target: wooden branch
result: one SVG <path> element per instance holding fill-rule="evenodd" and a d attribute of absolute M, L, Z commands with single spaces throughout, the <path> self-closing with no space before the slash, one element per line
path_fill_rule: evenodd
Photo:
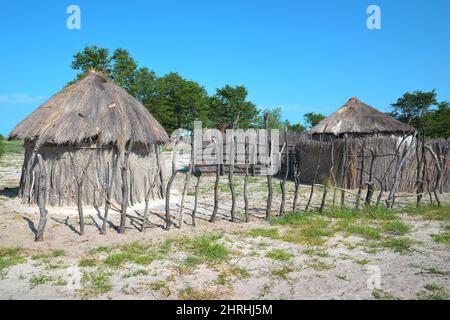
<path fill-rule="evenodd" d="M 268 192 L 266 210 L 266 218 L 269 218 L 271 214 L 272 200 L 273 196 L 273 192 L 272 179 L 271 171 L 270 169 L 267 175 Z M 269 130 L 268 120 L 269 114 L 266 112 L 264 115 L 264 123 L 266 132 L 267 140 L 267 154 L 269 161 L 269 165 L 271 169 L 272 167 L 272 154 L 271 139 L 270 128 Z"/>
<path fill-rule="evenodd" d="M 284 213 L 285 203 L 286 193 L 285 184 L 288 177 L 289 171 L 289 150 L 287 142 L 288 142 L 287 137 L 287 131 L 288 123 L 286 123 L 284 127 L 284 140 L 285 140 L 283 148 L 286 147 L 286 170 L 285 175 L 282 181 L 280 181 L 280 185 L 282 194 L 281 204 L 280 207 L 279 216 L 282 216 Z"/>
<path fill-rule="evenodd" d="M 213 212 L 210 219 L 210 222 L 214 222 L 218 211 L 218 201 L 219 193 L 218 195 L 219 190 L 220 170 L 220 166 L 221 168 L 220 162 L 220 158 L 218 145 L 216 139 L 212 138 L 212 141 L 214 145 L 216 158 L 216 173 L 214 189 L 214 205 Z"/>
<path fill-rule="evenodd" d="M 47 219 L 48 212 L 45 205 L 46 200 L 46 178 L 47 180 L 45 165 L 41 155 L 37 153 L 37 157 L 40 170 L 39 185 L 39 192 L 37 202 L 39 209 L 40 215 L 38 227 L 35 236 L 35 241 L 43 241 L 43 237 Z"/>
<path fill-rule="evenodd" d="M 170 193 L 171 187 L 178 171 L 176 169 L 176 157 L 177 147 L 180 140 L 180 139 L 181 138 L 177 137 L 174 143 L 174 147 L 172 153 L 172 171 L 171 176 L 167 184 L 166 193 L 165 211 L 166 221 L 166 225 L 165 230 L 169 231 L 172 224 L 172 222 L 170 214 Z"/>

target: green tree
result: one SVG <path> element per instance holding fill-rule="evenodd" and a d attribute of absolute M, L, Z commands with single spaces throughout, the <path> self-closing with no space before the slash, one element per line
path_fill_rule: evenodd
<path fill-rule="evenodd" d="M 244 128 L 254 127 L 258 119 L 258 110 L 253 103 L 247 100 L 248 91 L 244 86 L 238 86 L 234 87 L 227 85 L 222 88 L 217 89 L 215 95 L 209 99 L 209 105 L 208 116 L 210 125 L 217 128 L 222 131 L 232 127 L 239 114 L 237 126 L 240 128 Z"/>
<path fill-rule="evenodd" d="M 417 129 L 421 130 L 425 129 L 424 116 L 429 112 L 431 107 L 437 105 L 438 103 L 436 99 L 437 94 L 434 90 L 430 92 L 416 91 L 412 93 L 408 92 L 403 95 L 402 97 L 398 98 L 396 102 L 392 104 L 392 111 L 391 115 L 397 119 L 414 127 Z"/>
<path fill-rule="evenodd" d="M 127 50 L 121 48 L 117 48 L 114 52 L 111 58 L 111 63 L 110 76 L 113 81 L 117 84 L 121 86 L 131 94 L 135 96 L 137 76 L 138 71 L 138 67 L 137 63 L 134 58 L 132 58 Z"/>
<path fill-rule="evenodd" d="M 310 129 L 326 118 L 323 114 L 311 112 L 310 113 L 306 113 L 304 116 L 304 118 L 307 128 Z"/>
<path fill-rule="evenodd" d="M 270 109 L 266 109 L 260 112 L 260 113 L 257 117 L 255 123 L 255 127 L 259 128 L 263 128 L 265 124 L 264 123 L 264 116 L 267 112 L 268 114 L 268 124 L 269 128 L 274 129 L 283 129 L 285 122 L 281 120 L 282 112 L 282 111 L 281 107 L 277 107 Z"/>
<path fill-rule="evenodd" d="M 298 133 L 303 133 L 307 131 L 307 128 L 301 124 L 299 123 L 295 124 L 289 124 L 288 126 L 288 130 L 289 132 Z"/>
<path fill-rule="evenodd" d="M 96 46 L 86 46 L 82 51 L 75 54 L 71 65 L 73 69 L 81 71 L 79 75 L 78 73 L 78 78 L 88 71 L 93 69 L 97 71 L 100 71 L 109 76 L 111 59 L 109 55 L 109 50 L 106 48 L 100 48 Z"/>
<path fill-rule="evenodd" d="M 441 137 L 445 138 L 449 137 L 450 133 L 449 125 L 450 121 L 450 113 L 449 102 L 445 101 L 439 102 L 437 99 L 437 94 L 435 90 L 428 92 L 418 91 L 405 93 L 402 97 L 398 98 L 396 102 L 392 104 L 392 112 L 389 114 L 397 119 L 414 127 L 425 134 L 428 137 L 432 138 Z"/>
<path fill-rule="evenodd" d="M 170 73 L 156 80 L 156 95 L 147 102 L 146 106 L 169 132 L 179 128 L 192 129 L 194 120 L 206 121 L 206 115 L 207 93 L 204 88 L 194 81 L 184 79 L 177 73 Z"/>

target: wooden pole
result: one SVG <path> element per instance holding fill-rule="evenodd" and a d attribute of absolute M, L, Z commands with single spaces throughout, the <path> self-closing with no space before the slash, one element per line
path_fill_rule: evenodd
<path fill-rule="evenodd" d="M 244 153 L 245 161 L 245 171 L 243 196 L 244 198 L 244 206 L 245 222 L 249 222 L 249 212 L 248 191 L 248 182 L 249 170 L 248 166 L 249 158 L 249 145 L 248 137 L 245 137 L 244 143 L 245 155 Z"/>
<path fill-rule="evenodd" d="M 213 142 L 215 148 L 216 162 L 216 173 L 214 189 L 214 203 L 213 212 L 210 219 L 210 223 L 215 221 L 218 210 L 219 185 L 220 177 L 220 158 L 218 145 L 216 139 L 212 138 L 212 142 Z"/>
<path fill-rule="evenodd" d="M 371 204 L 374 191 L 374 187 L 373 170 L 374 165 L 377 155 L 376 151 L 372 148 L 370 149 L 371 155 L 371 160 L 369 170 L 369 175 L 367 183 L 367 191 L 365 200 L 365 204 L 366 206 L 370 206 Z"/>
<path fill-rule="evenodd" d="M 311 203 L 314 192 L 314 189 L 315 183 L 320 165 L 321 154 L 323 145 L 323 134 L 324 134 L 323 132 L 320 136 L 319 148 L 318 155 L 317 159 L 311 187 L 310 192 L 309 198 L 304 211 L 307 212 Z M 326 131 L 327 125 L 324 129 L 324 132 Z"/>
<path fill-rule="evenodd" d="M 37 202 L 39 209 L 40 215 L 39 222 L 35 237 L 35 241 L 43 241 L 43 237 L 46 224 L 48 211 L 47 212 L 45 204 L 46 200 L 46 179 L 47 179 L 45 166 L 41 155 L 37 154 L 38 161 L 40 170 L 39 185 L 39 192 Z"/>
<path fill-rule="evenodd" d="M 332 174 L 333 176 L 334 162 L 334 143 L 332 137 L 330 137 L 331 147 L 331 161 L 330 168 L 328 173 L 326 182 L 325 183 L 324 190 L 320 207 L 319 211 L 322 212 L 324 211 L 326 203 L 326 199 L 328 191 L 328 187 L 330 186 L 330 181 Z"/>
<path fill-rule="evenodd" d="M 435 185 L 433 189 L 433 192 L 435 196 L 436 201 L 438 205 L 438 207 L 441 207 L 442 203 L 441 205 L 440 193 L 442 181 L 442 176 L 443 168 L 441 160 L 439 157 L 430 146 L 426 145 L 425 146 L 425 147 L 433 157 L 437 173 L 435 180 Z M 437 148 L 440 148 L 439 144 Z"/>
<path fill-rule="evenodd" d="M 347 134 L 345 134 L 344 145 L 342 159 L 342 166 L 341 179 L 340 183 L 341 185 L 341 189 L 345 189 L 346 187 L 346 176 L 348 157 L 347 152 L 348 152 L 347 148 L 348 138 Z M 345 192 L 341 190 L 341 197 L 340 208 L 343 209 L 345 205 Z"/>
<path fill-rule="evenodd" d="M 106 190 L 105 207 L 105 211 L 102 224 L 101 231 L 100 233 L 104 235 L 106 234 L 106 227 L 108 216 L 109 211 L 111 204 L 111 198 L 112 188 L 117 170 L 119 157 L 118 154 L 117 149 L 118 148 L 114 147 L 113 152 L 113 158 L 112 173 L 110 177 L 110 170 L 109 163 L 108 161 L 106 181 L 107 186 Z"/>
<path fill-rule="evenodd" d="M 166 198 L 165 205 L 166 225 L 165 230 L 169 231 L 172 224 L 172 221 L 170 215 L 170 193 L 171 187 L 178 171 L 176 169 L 176 162 L 177 148 L 179 141 L 179 137 L 177 137 L 174 143 L 174 147 L 172 153 L 172 169 L 171 176 L 167 184 L 167 186 L 165 194 Z"/>
<path fill-rule="evenodd" d="M 185 200 L 186 195 L 193 169 L 194 163 L 194 151 L 193 136 L 193 132 L 191 135 L 191 156 L 188 168 L 188 170 L 185 176 L 185 181 L 183 189 L 182 197 L 180 206 L 180 210 L 178 220 L 178 225 L 180 230 L 182 228 Z"/>
<path fill-rule="evenodd" d="M 272 167 L 272 157 L 271 136 L 268 121 L 269 114 L 266 112 L 264 115 L 264 123 L 266 132 L 267 142 L 267 156 L 269 160 L 269 167 L 270 169 L 267 175 L 268 193 L 267 197 L 266 214 L 266 218 L 269 218 L 271 214 L 272 201 L 273 195 L 272 177 L 271 173 Z"/>
<path fill-rule="evenodd" d="M 361 157 L 360 170 L 359 183 L 357 195 L 358 195 L 356 198 L 356 209 L 360 209 L 360 205 L 362 190 L 364 188 L 363 181 L 364 177 L 365 157 L 365 142 L 363 141 L 361 141 Z"/>
<path fill-rule="evenodd" d="M 125 233 L 126 221 L 128 202 L 129 195 L 128 182 L 128 178 L 129 158 L 132 146 L 130 142 L 126 148 L 125 147 L 124 153 L 124 157 L 121 169 L 122 184 L 121 188 L 122 190 L 121 213 L 120 224 L 118 233 Z"/>
<path fill-rule="evenodd" d="M 284 146 L 286 149 L 285 153 L 286 155 L 286 169 L 285 174 L 283 180 L 280 181 L 280 185 L 282 194 L 282 198 L 280 207 L 279 216 L 282 216 L 284 213 L 285 203 L 286 193 L 285 184 L 288 177 L 289 171 L 289 146 L 287 136 L 287 131 L 288 123 L 286 123 L 284 127 L 284 137 L 285 143 L 284 141 Z"/>

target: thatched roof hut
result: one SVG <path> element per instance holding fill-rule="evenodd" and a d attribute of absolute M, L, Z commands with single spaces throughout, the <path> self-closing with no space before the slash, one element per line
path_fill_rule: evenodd
<path fill-rule="evenodd" d="M 338 136 L 349 135 L 406 135 L 415 133 L 415 129 L 408 125 L 403 123 L 376 109 L 353 97 L 343 106 L 331 115 L 312 128 L 310 131 L 311 134 L 316 135 L 321 134 Z"/>
<path fill-rule="evenodd" d="M 155 184 L 151 193 L 154 198 L 162 196 L 161 185 L 161 172 L 158 168 L 159 149 L 155 146 L 168 142 L 168 136 L 164 129 L 142 104 L 123 89 L 99 73 L 89 72 L 80 80 L 57 93 L 14 128 L 8 139 L 23 139 L 25 143 L 25 157 L 20 185 L 20 195 L 26 203 L 35 203 L 37 195 L 37 183 L 39 167 L 36 160 L 37 153 L 43 157 L 47 174 L 47 199 L 50 205 L 72 204 L 75 196 L 75 178 L 83 178 L 83 203 L 97 205 L 104 203 L 105 183 L 112 182 L 111 199 L 120 202 L 122 180 L 117 166 L 122 167 L 125 163 L 128 169 L 129 199 L 132 203 L 141 202 L 146 194 L 145 185 Z"/>

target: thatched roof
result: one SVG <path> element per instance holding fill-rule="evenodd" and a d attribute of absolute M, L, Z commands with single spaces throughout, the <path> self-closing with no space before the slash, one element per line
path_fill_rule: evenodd
<path fill-rule="evenodd" d="M 398 134 L 411 133 L 415 132 L 414 128 L 395 119 L 384 113 L 383 113 L 353 97 L 343 106 L 331 115 L 312 128 L 309 133 L 315 134 L 319 134 L 323 133 L 327 134 L 340 135 L 348 133 L 357 134 L 367 134 L 386 133 L 384 134 L 394 133 Z"/>
<path fill-rule="evenodd" d="M 33 141 L 37 140 L 41 144 L 47 143 L 54 144 L 77 144 L 88 141 L 93 141 L 103 144 L 114 144 L 123 145 L 127 142 L 149 144 L 162 144 L 168 142 L 168 136 L 164 129 L 142 104 L 123 89 L 108 79 L 102 74 L 94 72 L 88 72 L 82 79 L 58 92 L 15 127 L 7 139 L 21 139 Z"/>

